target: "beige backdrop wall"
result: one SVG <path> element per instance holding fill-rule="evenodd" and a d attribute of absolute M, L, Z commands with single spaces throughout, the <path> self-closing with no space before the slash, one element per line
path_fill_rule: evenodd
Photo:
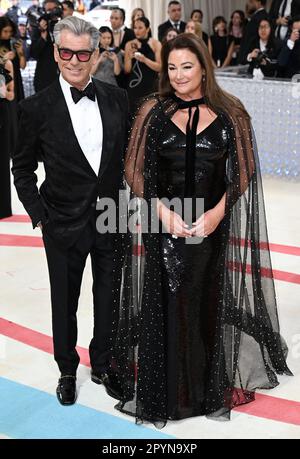
<path fill-rule="evenodd" d="M 195 8 L 199 8 L 203 10 L 204 14 L 204 18 L 203 27 L 205 31 L 211 32 L 211 24 L 214 17 L 221 14 L 227 19 L 229 19 L 232 12 L 236 9 L 245 9 L 246 0 L 183 0 L 181 1 L 184 13 L 184 18 L 188 19 L 192 10 Z M 154 34 L 156 37 L 158 25 L 166 20 L 167 16 L 167 6 L 170 0 L 119 0 L 119 5 L 127 11 L 127 24 L 129 24 L 131 12 L 135 7 L 142 7 L 145 11 L 146 16 L 150 19 Z"/>

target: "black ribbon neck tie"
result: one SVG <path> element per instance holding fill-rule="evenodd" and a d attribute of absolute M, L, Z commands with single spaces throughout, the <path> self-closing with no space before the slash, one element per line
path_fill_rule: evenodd
<path fill-rule="evenodd" d="M 196 152 L 197 130 L 198 125 L 200 117 L 200 113 L 199 106 L 206 104 L 205 98 L 195 99 L 190 101 L 186 101 L 179 98 L 174 94 L 173 97 L 178 105 L 178 109 L 189 109 L 189 116 L 187 125 L 186 130 L 186 157 L 185 190 L 185 198 L 192 198 L 195 194 L 195 162 Z M 193 116 L 192 110 L 191 109 L 195 107 L 196 109 Z"/>

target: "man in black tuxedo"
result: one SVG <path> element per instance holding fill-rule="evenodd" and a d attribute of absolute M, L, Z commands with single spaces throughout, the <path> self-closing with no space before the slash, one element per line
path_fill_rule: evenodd
<path fill-rule="evenodd" d="M 239 55 L 239 64 L 246 64 L 248 54 L 252 51 L 251 47 L 253 42 L 258 36 L 258 31 L 259 23 L 264 19 L 269 19 L 269 16 L 265 8 L 268 0 L 249 0 L 248 4 L 250 13 L 253 13 L 250 20 L 247 25 L 245 31 L 241 44 Z"/>
<path fill-rule="evenodd" d="M 175 28 L 179 33 L 183 33 L 185 30 L 186 24 L 185 22 L 181 20 L 182 14 L 182 9 L 181 5 L 179 1 L 170 1 L 170 2 L 168 6 L 168 10 L 169 20 L 158 26 L 158 35 L 159 41 L 163 40 L 167 32 L 170 28 Z"/>
<path fill-rule="evenodd" d="M 110 198 L 116 203 L 122 182 L 123 156 L 127 134 L 128 105 L 126 91 L 96 80 L 91 80 L 90 72 L 98 57 L 99 32 L 92 24 L 73 16 L 60 21 L 54 28 L 54 56 L 61 72 L 59 79 L 46 89 L 22 102 L 20 106 L 19 137 L 17 148 L 13 158 L 13 170 L 15 184 L 19 197 L 32 220 L 33 227 L 41 227 L 47 257 L 50 280 L 53 324 L 54 355 L 61 373 L 57 390 L 58 399 L 62 405 L 73 404 L 76 399 L 76 372 L 79 362 L 79 357 L 75 348 L 77 339 L 77 326 L 76 315 L 83 273 L 87 255 L 91 256 L 93 278 L 94 334 L 89 348 L 92 371 L 92 380 L 98 384 L 103 383 L 109 395 L 117 397 L 119 388 L 118 381 L 108 364 L 112 345 L 112 300 L 115 246 L 112 233 L 100 234 L 96 229 L 96 221 L 99 215 L 97 201 L 102 198 Z M 37 154 L 41 151 L 46 177 L 39 190 L 36 185 Z"/>
<path fill-rule="evenodd" d="M 282 40 L 286 40 L 288 33 L 289 19 L 294 17 L 300 15 L 300 0 L 273 0 L 271 5 L 270 12 L 270 18 L 272 22 L 274 29 L 276 37 Z"/>

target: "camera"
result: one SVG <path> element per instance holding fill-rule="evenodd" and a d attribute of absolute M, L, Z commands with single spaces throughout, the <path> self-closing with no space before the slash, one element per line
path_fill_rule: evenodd
<path fill-rule="evenodd" d="M 40 8 L 36 11 L 32 10 L 28 12 L 27 18 L 28 16 L 28 21 L 32 28 L 37 28 L 39 27 L 39 23 L 41 20 L 45 20 L 47 22 L 49 31 L 53 32 L 54 27 L 57 22 L 63 17 L 63 10 L 61 6 L 57 6 L 51 11 L 47 12 L 41 8 Z"/>
<path fill-rule="evenodd" d="M 253 61 L 255 68 L 259 68 L 262 66 L 264 66 L 271 63 L 271 61 L 269 57 L 263 52 L 260 51 L 255 59 L 253 59 Z"/>
<path fill-rule="evenodd" d="M 38 19 L 38 24 L 41 20 L 45 20 L 48 24 L 48 30 L 52 32 L 53 32 L 54 27 L 59 20 L 62 19 L 63 15 L 63 11 L 61 7 L 57 7 L 52 10 L 48 12 L 44 12 Z"/>
<path fill-rule="evenodd" d="M 16 50 L 16 46 L 15 46 L 18 42 L 19 39 L 14 37 L 10 39 L 10 46 L 12 51 Z"/>

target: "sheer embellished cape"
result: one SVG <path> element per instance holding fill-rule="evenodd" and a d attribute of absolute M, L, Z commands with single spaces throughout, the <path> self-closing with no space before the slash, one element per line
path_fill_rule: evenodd
<path fill-rule="evenodd" d="M 216 312 L 216 326 L 210 361 L 210 368 L 205 400 L 205 412 L 209 417 L 228 418 L 233 407 L 255 400 L 255 389 L 270 389 L 278 384 L 277 374 L 292 375 L 286 364 L 287 347 L 280 335 L 279 323 L 270 256 L 262 186 L 257 149 L 249 115 L 233 111 L 231 115 L 218 112 L 229 134 L 229 148 L 226 172 L 226 214 L 219 228 L 221 235 L 221 247 L 220 256 L 213 275 L 215 280 L 214 305 Z M 166 327 L 162 291 L 162 272 L 159 236 L 145 231 L 141 234 L 128 233 L 124 239 L 124 255 L 121 268 L 121 291 L 115 296 L 115 344 L 113 352 L 113 364 L 119 373 L 125 394 L 117 406 L 119 410 L 135 416 L 137 422 L 150 421 L 161 427 L 167 422 Z M 142 198 L 150 205 L 151 200 L 157 197 L 157 172 L 160 137 L 168 120 L 179 108 L 173 98 L 161 98 L 153 95 L 143 103 L 133 124 L 125 164 L 125 175 L 132 195 Z"/>

